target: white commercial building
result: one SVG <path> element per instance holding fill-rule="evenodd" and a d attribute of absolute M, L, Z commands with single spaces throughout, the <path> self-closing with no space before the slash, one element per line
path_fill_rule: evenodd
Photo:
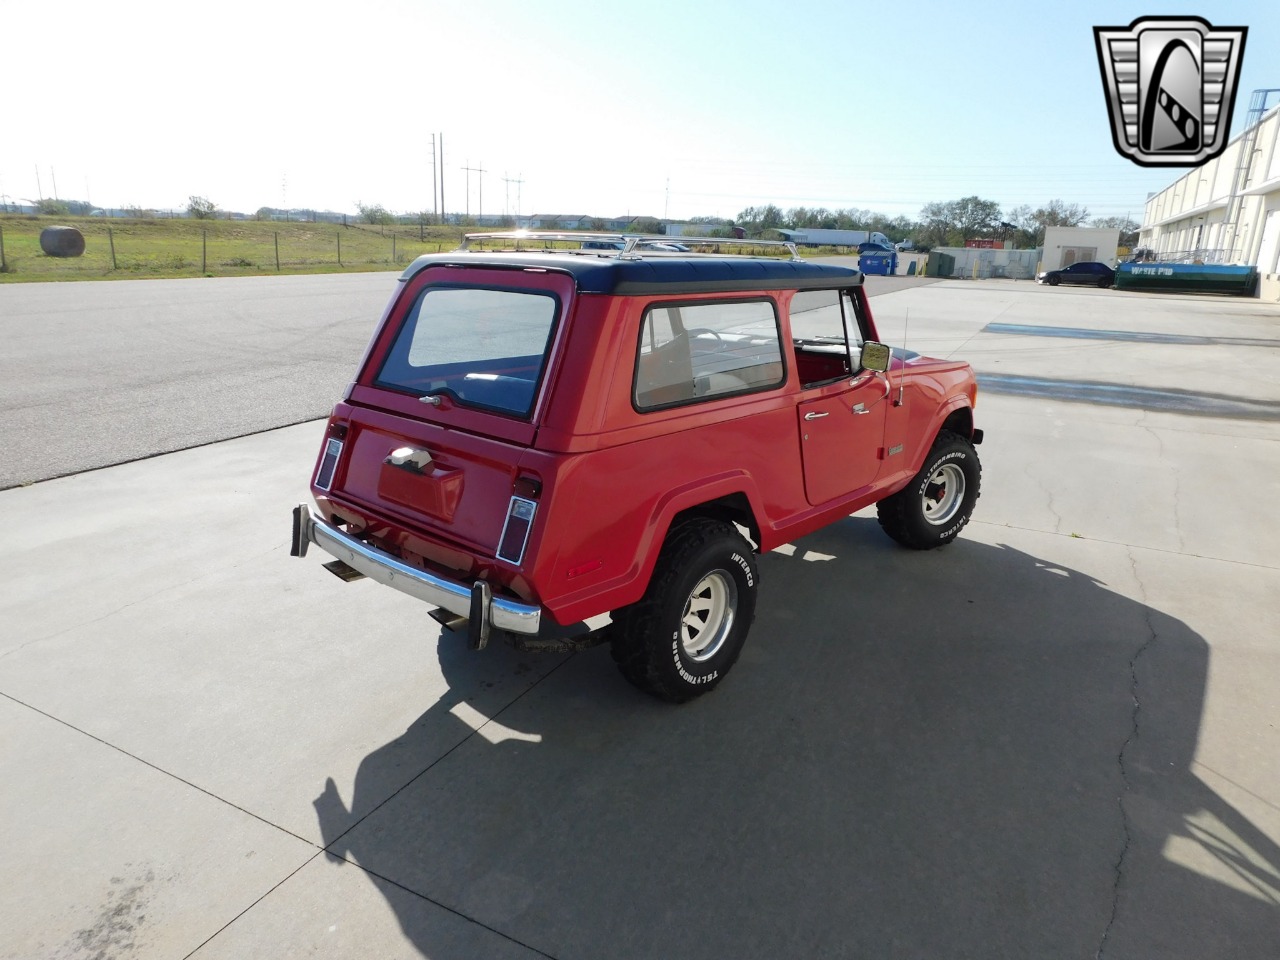
<path fill-rule="evenodd" d="M 1152 195 L 1146 203 L 1138 247 L 1154 250 L 1156 259 L 1256 266 L 1260 275 L 1259 296 L 1267 300 L 1280 300 L 1280 107 L 1255 112 L 1270 91 L 1256 91 L 1249 119 L 1255 121 L 1229 143 L 1222 155 L 1190 171 L 1161 192 Z"/>
<path fill-rule="evenodd" d="M 1045 271 L 1057 270 L 1079 262 L 1098 261 L 1114 267 L 1116 262 L 1120 231 L 1114 228 L 1058 227 L 1046 227 L 1043 249 L 1041 269 Z"/>

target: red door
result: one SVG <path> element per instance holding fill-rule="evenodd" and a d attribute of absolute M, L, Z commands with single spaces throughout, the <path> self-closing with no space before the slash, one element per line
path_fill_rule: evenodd
<path fill-rule="evenodd" d="M 883 376 L 864 372 L 861 376 L 805 391 L 797 408 L 807 501 L 815 506 L 837 498 L 845 497 L 874 482 L 881 466 L 879 453 L 883 443 L 888 402 L 886 381 Z"/>

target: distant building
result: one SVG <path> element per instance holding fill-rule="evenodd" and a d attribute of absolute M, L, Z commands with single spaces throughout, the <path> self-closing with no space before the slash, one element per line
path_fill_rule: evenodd
<path fill-rule="evenodd" d="M 1229 143 L 1222 155 L 1186 173 L 1146 201 L 1138 246 L 1153 251 L 1154 259 L 1256 266 L 1259 273 L 1259 298 L 1280 301 L 1280 106 L 1265 109 L 1266 91 L 1255 91 L 1245 130 Z"/>
<path fill-rule="evenodd" d="M 525 228 L 540 229 L 587 230 L 593 218 L 587 215 L 536 214 L 525 218 L 519 218 L 520 225 Z"/>
<path fill-rule="evenodd" d="M 1115 267 L 1119 242 L 1119 229 L 1113 228 L 1059 227 L 1046 227 L 1041 264 L 1042 271 L 1057 270 L 1078 262 L 1102 262 Z"/>

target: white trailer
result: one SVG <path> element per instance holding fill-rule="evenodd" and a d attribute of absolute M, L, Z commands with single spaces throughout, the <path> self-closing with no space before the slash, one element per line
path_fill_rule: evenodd
<path fill-rule="evenodd" d="M 797 230 L 787 229 L 778 230 L 785 238 L 799 245 L 820 246 L 855 246 L 867 242 L 879 243 L 891 249 L 895 246 L 884 234 L 877 231 L 869 231 L 811 228 Z"/>

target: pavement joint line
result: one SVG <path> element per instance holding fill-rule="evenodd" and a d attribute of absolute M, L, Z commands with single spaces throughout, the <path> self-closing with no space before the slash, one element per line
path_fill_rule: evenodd
<path fill-rule="evenodd" d="M 561 668 L 575 656 L 571 652 L 564 660 L 554 666 L 477 728 L 472 729 L 469 733 L 376 805 L 340 834 L 323 845 L 323 852 L 332 856 L 338 856 L 329 850 L 366 820 L 389 803 L 400 794 L 472 739 Z"/>
<path fill-rule="evenodd" d="M 374 807 L 331 842 L 322 846 L 169 771 L 16 697 L 0 690 L 0 696 L 121 754 L 308 845 L 315 851 L 296 868 L 238 913 L 186 955 L 187 960 L 317 858 L 323 855 L 338 858 L 442 909 L 550 960 L 558 959 L 542 951 L 428 896 L 365 868 L 343 856 L 331 853 L 329 849 L 362 823 L 505 713 L 574 657 L 571 653 L 466 736 Z"/>
<path fill-rule="evenodd" d="M 979 525 L 1039 534 L 1123 547 L 1133 550 L 1139 550 L 1219 563 L 1223 563 L 1256 569 L 1280 572 L 1280 566 L 1276 566 L 1229 558 L 1177 551 L 1165 548 L 1135 544 L 1075 533 L 1064 533 L 1037 528 L 982 520 L 975 517 L 970 521 L 970 525 Z"/>
<path fill-rule="evenodd" d="M 465 921 L 480 927 L 504 939 L 550 960 L 557 960 L 556 957 L 489 925 L 454 908 L 388 877 L 367 868 L 345 856 L 339 856 L 338 859 L 409 894 L 433 905 Z"/>
<path fill-rule="evenodd" d="M 307 858 L 298 866 L 224 924 L 187 954 L 182 960 L 188 960 L 192 957 L 219 935 L 305 868 L 323 854 L 323 850 L 318 850 Z"/>
<path fill-rule="evenodd" d="M 1252 790 L 1203 763 L 1197 760 L 1192 760 L 1192 766 L 1198 767 L 1215 777 L 1236 788 L 1275 811 L 1280 812 L 1280 806 L 1271 800 L 1261 796 Z"/>
<path fill-rule="evenodd" d="M 187 960 L 321 855 L 336 857 L 442 909 L 550 960 L 558 959 L 542 951 L 428 896 L 365 868 L 343 856 L 330 853 L 329 849 L 362 823 L 506 712 L 573 658 L 570 654 L 461 740 L 369 811 L 330 843 L 322 846 L 262 817 L 124 749 L 3 691 L 0 696 L 18 705 L 66 727 L 119 753 L 306 844 L 315 851 L 296 868 L 233 917 L 186 955 Z"/>
<path fill-rule="evenodd" d="M 334 853 L 331 849 L 366 820 L 385 806 L 491 724 L 544 682 L 573 658 L 575 654 L 571 653 L 499 710 L 385 798 L 340 834 L 324 845 L 307 863 L 322 855 L 338 859 L 444 910 L 550 960 L 558 959 L 481 921 L 383 875 L 364 867 L 342 854 Z M 221 928 L 184 960 L 188 958 L 224 930 L 232 923 L 286 881 L 287 877 Z M 299 867 L 290 877 L 303 868 Z"/>
<path fill-rule="evenodd" d="M 1 690 L 0 696 L 6 699 L 107 747 L 163 775 L 179 782 L 264 824 L 300 841 L 321 852 L 324 848 L 313 841 L 299 835 L 221 796 L 81 728 Z"/>
<path fill-rule="evenodd" d="M 106 464 L 72 470 L 28 481 L 16 481 L 0 480 L 0 493 L 14 489 L 22 489 L 57 480 L 89 473 L 93 473 L 124 465 L 136 463 L 210 446 L 230 441 L 259 435 L 308 423 L 324 421 L 329 416 L 327 411 L 317 416 L 307 416 L 302 419 L 179 447 L 172 449 L 159 451 Z"/>

